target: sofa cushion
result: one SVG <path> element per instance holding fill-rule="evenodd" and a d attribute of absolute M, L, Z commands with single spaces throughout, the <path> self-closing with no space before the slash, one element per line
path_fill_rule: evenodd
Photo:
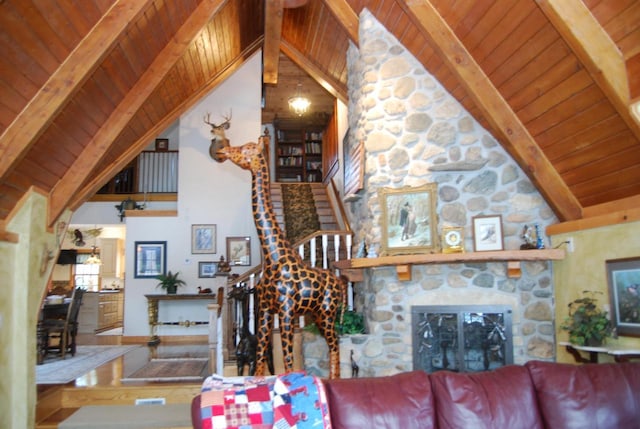
<path fill-rule="evenodd" d="M 414 371 L 386 377 L 347 379 L 324 380 L 328 398 L 333 429 L 376 428 L 398 428 L 409 429 L 413 428 L 428 429 L 436 428 L 434 416 L 434 403 L 428 376 L 424 371 Z"/>
<path fill-rule="evenodd" d="M 455 373 L 448 371 L 440 371 L 430 375 L 435 402 L 439 429 L 460 428 L 513 428 L 526 429 L 543 428 L 542 418 L 538 412 L 534 388 L 527 369 L 521 366 L 512 365 L 487 372 L 475 373 Z"/>
<path fill-rule="evenodd" d="M 540 409 L 547 427 L 578 428 L 582 429 L 595 428 L 640 428 L 640 363 L 598 364 L 578 365 L 533 361 L 526 364 L 537 390 Z"/>

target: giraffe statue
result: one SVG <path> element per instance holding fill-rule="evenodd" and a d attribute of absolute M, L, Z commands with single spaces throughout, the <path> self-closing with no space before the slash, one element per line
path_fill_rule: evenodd
<path fill-rule="evenodd" d="M 243 169 L 250 171 L 252 176 L 252 209 L 256 228 L 261 245 L 263 275 L 256 286 L 258 306 L 257 353 L 256 375 L 264 375 L 267 353 L 270 345 L 274 314 L 279 316 L 282 343 L 284 368 L 287 373 L 293 370 L 293 324 L 295 316 L 310 313 L 328 345 L 330 353 L 330 378 L 340 378 L 339 342 L 335 329 L 338 308 L 341 303 L 343 315 L 346 299 L 346 286 L 343 278 L 337 276 L 331 271 L 308 266 L 291 246 L 277 222 L 271 200 L 268 167 L 263 151 L 264 147 L 262 139 L 257 143 L 251 142 L 238 147 L 231 147 L 227 138 L 213 138 L 209 152 L 215 161 L 222 162 L 229 160 Z"/>

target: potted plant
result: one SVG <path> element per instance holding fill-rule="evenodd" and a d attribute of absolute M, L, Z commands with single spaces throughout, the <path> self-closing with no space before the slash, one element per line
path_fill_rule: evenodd
<path fill-rule="evenodd" d="M 178 279 L 179 271 L 174 274 L 170 271 L 166 274 L 162 274 L 156 277 L 160 281 L 157 285 L 157 287 L 160 287 L 166 290 L 167 294 L 177 294 L 177 288 L 186 284 L 182 279 Z"/>
<path fill-rule="evenodd" d="M 602 345 L 607 337 L 612 335 L 611 323 L 607 316 L 607 312 L 599 308 L 595 294 L 598 292 L 588 291 L 583 291 L 584 297 L 576 299 L 568 305 L 569 309 L 569 315 L 561 326 L 562 329 L 569 332 L 569 341 L 573 344 L 583 346 L 591 346 L 596 347 Z"/>
<path fill-rule="evenodd" d="M 341 311 L 339 308 L 337 314 L 338 319 L 335 325 L 336 334 L 339 336 L 345 335 L 362 334 L 365 332 L 365 327 L 363 315 L 352 310 L 346 310 L 342 318 L 342 325 L 340 322 L 340 315 Z M 318 335 L 320 334 L 318 327 L 315 323 L 309 323 L 302 330 Z"/>

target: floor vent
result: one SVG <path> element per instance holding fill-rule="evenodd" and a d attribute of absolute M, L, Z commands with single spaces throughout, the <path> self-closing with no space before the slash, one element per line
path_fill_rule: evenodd
<path fill-rule="evenodd" d="M 163 405 L 167 404 L 165 398 L 139 398 L 141 399 L 136 399 L 135 403 L 136 407 L 138 405 Z"/>

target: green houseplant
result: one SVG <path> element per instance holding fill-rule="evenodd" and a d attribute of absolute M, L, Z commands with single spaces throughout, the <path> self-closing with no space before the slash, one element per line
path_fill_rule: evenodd
<path fill-rule="evenodd" d="M 356 334 L 363 334 L 365 331 L 364 319 L 363 315 L 352 310 L 346 310 L 342 319 L 342 323 L 340 323 L 340 319 L 341 309 L 338 309 L 337 315 L 338 319 L 335 325 L 335 329 L 338 336 Z M 303 329 L 304 331 L 319 335 L 320 333 L 316 323 L 309 323 Z"/>
<path fill-rule="evenodd" d="M 573 344 L 583 346 L 601 346 L 604 342 L 606 338 L 612 335 L 611 323 L 607 316 L 607 312 L 599 308 L 596 296 L 594 295 L 598 292 L 588 291 L 583 291 L 584 297 L 576 299 L 568 305 L 569 316 L 564 321 L 560 328 L 569 332 L 569 341 Z"/>
<path fill-rule="evenodd" d="M 162 274 L 156 277 L 160 281 L 156 286 L 166 290 L 167 294 L 176 294 L 178 286 L 183 286 L 187 284 L 181 279 L 178 279 L 179 271 L 174 274 L 170 271 L 168 271 L 167 274 Z"/>

